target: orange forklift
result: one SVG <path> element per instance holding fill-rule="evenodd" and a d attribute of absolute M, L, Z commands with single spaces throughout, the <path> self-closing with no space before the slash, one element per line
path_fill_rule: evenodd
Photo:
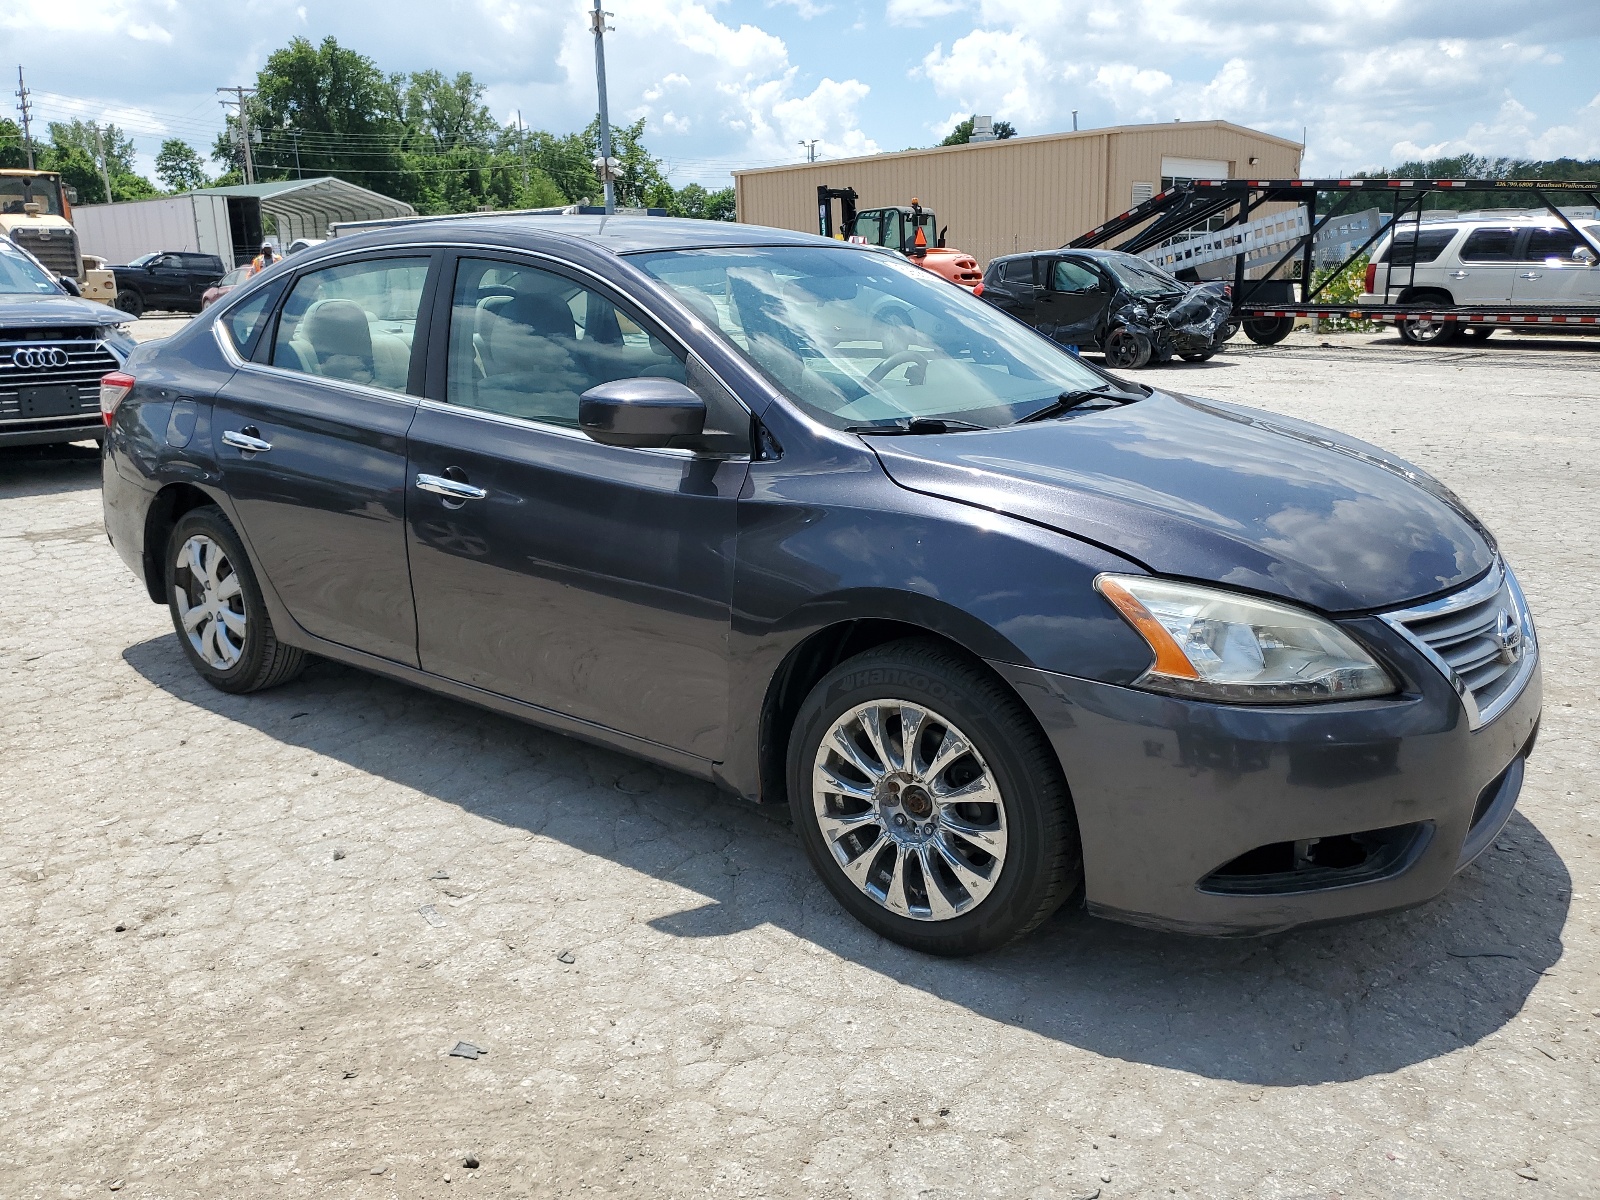
<path fill-rule="evenodd" d="M 895 206 L 856 211 L 858 193 L 852 188 L 834 189 L 824 185 L 817 188 L 819 230 L 823 236 L 860 244 L 889 247 L 900 252 L 922 267 L 970 291 L 981 283 L 982 274 L 975 259 L 970 254 L 945 247 L 945 230 L 938 230 L 935 214 L 913 197 L 910 206 Z M 839 225 L 836 233 L 833 217 L 833 203 L 839 201 Z"/>

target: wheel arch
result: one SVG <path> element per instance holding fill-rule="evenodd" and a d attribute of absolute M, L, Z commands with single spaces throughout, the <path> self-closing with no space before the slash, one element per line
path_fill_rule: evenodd
<path fill-rule="evenodd" d="M 839 663 L 880 645 L 912 638 L 936 643 L 961 655 L 1018 699 L 1022 709 L 1032 719 L 1031 711 L 1009 682 L 987 665 L 981 653 L 950 632 L 909 620 L 874 617 L 857 617 L 835 621 L 812 631 L 789 650 L 769 680 L 760 709 L 757 763 L 760 801 L 783 803 L 787 795 L 786 766 L 793 723 L 805 698 L 818 682 Z"/>
<path fill-rule="evenodd" d="M 145 516 L 142 560 L 145 585 L 152 601 L 159 604 L 167 604 L 164 556 L 167 539 L 179 520 L 187 513 L 201 507 L 218 504 L 218 499 L 194 483 L 179 482 L 166 484 L 152 499 Z"/>
<path fill-rule="evenodd" d="M 1432 285 L 1426 286 L 1412 286 L 1401 292 L 1396 300 L 1397 304 L 1426 303 L 1454 307 L 1455 303 L 1454 297 L 1447 289 Z"/>

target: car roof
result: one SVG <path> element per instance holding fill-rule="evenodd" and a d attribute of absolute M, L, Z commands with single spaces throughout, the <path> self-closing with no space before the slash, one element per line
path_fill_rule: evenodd
<path fill-rule="evenodd" d="M 429 242 L 479 241 L 486 238 L 512 245 L 524 239 L 577 242 L 618 255 L 668 250 L 747 246 L 844 244 L 818 235 L 755 225 L 696 219 L 628 215 L 600 216 L 553 214 L 476 214 L 453 218 L 407 222 L 331 239 L 311 250 L 329 253 L 343 247 L 373 247 Z"/>

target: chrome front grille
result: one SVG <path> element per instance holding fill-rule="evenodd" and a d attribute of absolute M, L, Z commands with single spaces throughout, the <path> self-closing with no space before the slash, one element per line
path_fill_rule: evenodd
<path fill-rule="evenodd" d="M 23 420 L 22 393 L 27 388 L 70 385 L 76 388 L 78 400 L 76 412 L 64 415 L 60 420 L 78 420 L 81 413 L 99 411 L 99 381 L 103 375 L 119 368 L 119 360 L 100 340 L 66 340 L 28 339 L 18 331 L 7 336 L 0 333 L 0 421 Z"/>
<path fill-rule="evenodd" d="M 1511 570 L 1499 562 L 1483 580 L 1449 596 L 1418 606 L 1382 615 L 1385 621 L 1409 639 L 1454 686 L 1468 713 L 1471 728 L 1476 729 L 1494 720 L 1521 692 L 1537 661 L 1537 641 L 1528 608 Z"/>
<path fill-rule="evenodd" d="M 56 275 L 78 278 L 80 271 L 80 259 L 75 231 L 58 227 L 33 228 L 24 225 L 11 231 L 11 240 L 32 254 L 48 269 Z"/>

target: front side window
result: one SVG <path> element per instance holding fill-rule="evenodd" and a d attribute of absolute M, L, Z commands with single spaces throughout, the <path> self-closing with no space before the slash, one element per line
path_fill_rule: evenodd
<path fill-rule="evenodd" d="M 550 424 L 578 427 L 579 398 L 584 391 L 603 383 L 647 376 L 686 382 L 685 360 L 604 296 L 555 273 L 528 265 L 488 259 L 461 259 L 454 286 L 446 391 L 447 403 Z"/>
<path fill-rule="evenodd" d="M 639 255 L 634 261 L 668 288 L 779 389 L 819 419 L 837 428 L 888 426 L 919 417 L 953 419 L 988 425 L 1008 424 L 1052 402 L 1065 391 L 1105 386 L 1107 380 L 1064 350 L 986 302 L 899 257 L 843 246 L 786 246 L 673 251 Z"/>
<path fill-rule="evenodd" d="M 868 213 L 860 216 L 856 219 L 853 230 L 854 235 L 862 238 L 867 244 L 876 245 L 882 245 L 882 222 L 878 213 Z"/>
<path fill-rule="evenodd" d="M 1510 228 L 1481 228 L 1473 231 L 1465 241 L 1460 256 L 1463 261 L 1484 262 L 1513 261 L 1516 241 L 1518 235 L 1517 230 Z"/>
<path fill-rule="evenodd" d="M 1059 261 L 1054 264 L 1052 275 L 1052 289 L 1058 292 L 1069 293 L 1092 292 L 1098 288 L 1099 282 L 1098 276 L 1090 269 L 1078 263 L 1067 261 Z"/>
<path fill-rule="evenodd" d="M 327 267 L 298 277 L 284 305 L 273 347 L 272 364 L 277 367 L 398 392 L 406 390 L 416 324 L 430 259 L 388 257 Z"/>
<path fill-rule="evenodd" d="M 1528 261 L 1541 262 L 1552 260 L 1568 263 L 1579 262 L 1575 252 L 1585 242 L 1570 230 L 1564 227 L 1537 229 L 1531 232 L 1523 258 Z"/>

